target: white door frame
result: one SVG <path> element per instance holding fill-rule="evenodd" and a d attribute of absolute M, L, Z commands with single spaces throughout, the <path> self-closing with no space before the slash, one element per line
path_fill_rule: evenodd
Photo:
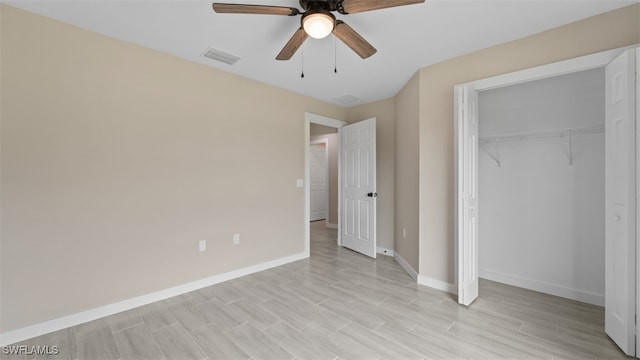
<path fill-rule="evenodd" d="M 640 79 L 637 78 L 637 75 L 640 70 L 640 46 L 636 50 L 636 163 L 636 189 L 637 193 L 640 192 L 640 123 L 638 120 L 640 117 Z M 640 267 L 638 263 L 640 259 L 640 234 L 637 227 L 640 225 L 640 212 L 637 208 L 638 204 L 637 203 L 638 201 L 636 197 L 636 317 L 640 312 Z M 635 347 L 636 351 L 636 358 L 640 352 L 640 336 L 638 336 L 636 327 Z"/>
<path fill-rule="evenodd" d="M 581 71 L 602 68 L 608 64 L 619 55 L 628 49 L 636 48 L 639 45 L 634 45 L 625 47 L 601 52 L 593 54 L 527 69 L 461 84 L 455 86 L 454 93 L 465 91 L 480 91 L 498 88 L 506 86 L 519 84 L 531 81 L 544 79 Z M 456 284 L 459 283 L 461 274 L 458 274 L 458 265 L 459 253 L 462 246 L 462 239 L 458 235 L 454 243 L 456 255 L 454 258 L 456 263 L 454 267 L 455 273 Z M 463 117 L 456 117 L 454 125 L 454 139 L 456 139 L 461 135 L 457 132 L 463 128 L 461 122 Z M 454 99 L 455 114 L 464 106 L 462 97 Z M 460 196 L 461 189 L 459 189 L 460 179 L 454 179 L 455 186 L 454 191 L 456 198 Z M 454 212 L 454 229 L 457 229 L 460 221 L 458 212 Z M 458 169 L 458 159 L 454 156 L 454 169 Z M 635 288 L 640 289 L 640 283 L 637 283 Z M 456 151 L 461 151 L 459 143 Z M 640 274 L 640 266 L 636 271 Z M 640 309 L 640 303 L 636 306 Z"/>
<path fill-rule="evenodd" d="M 329 142 L 327 138 L 320 139 L 310 140 L 310 145 L 318 145 L 320 144 L 324 145 L 325 150 L 324 152 L 326 169 L 325 170 L 326 177 L 325 181 L 327 185 L 326 190 L 326 196 L 325 198 L 327 215 L 325 220 L 327 225 L 329 222 L 329 217 L 330 209 L 329 205 L 330 201 L 329 174 L 330 165 L 329 167 Z M 310 183 L 309 184 L 311 187 Z"/>
<path fill-rule="evenodd" d="M 310 183 L 310 145 L 311 141 L 310 128 L 311 123 L 313 123 L 338 129 L 338 138 L 341 134 L 341 128 L 347 124 L 346 122 L 319 115 L 311 113 L 305 112 L 304 139 L 305 157 L 304 180 L 304 203 L 305 235 L 305 248 L 304 252 L 306 257 L 310 257 L 310 186 L 308 186 Z M 341 221 L 340 216 L 338 216 L 338 235 L 337 244 L 341 245 L 340 235 Z M 340 156 L 338 156 L 338 184 L 341 184 L 341 173 Z M 338 187 L 338 209 L 340 209 L 341 186 Z M 339 152 L 339 140 L 338 142 L 338 154 Z"/>

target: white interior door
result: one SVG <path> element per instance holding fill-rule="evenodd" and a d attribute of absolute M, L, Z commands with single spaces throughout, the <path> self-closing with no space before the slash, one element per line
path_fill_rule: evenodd
<path fill-rule="evenodd" d="M 635 51 L 628 50 L 606 66 L 606 86 L 605 185 L 605 306 L 605 332 L 628 355 L 635 356 L 635 312 L 636 290 L 635 286 L 636 228 L 635 216 L 636 204 L 636 164 L 635 63 Z"/>
<path fill-rule="evenodd" d="M 458 295 L 458 303 L 469 306 L 478 296 L 478 152 L 478 95 L 476 90 L 470 86 L 458 86 L 455 90 L 457 108 L 455 116 L 456 136 L 455 153 L 456 163 L 455 169 L 457 182 L 455 194 L 457 198 L 455 203 L 457 224 L 455 228 L 458 248 L 457 271 Z"/>
<path fill-rule="evenodd" d="M 341 164 L 343 168 L 342 175 L 341 210 L 341 237 L 342 245 L 365 255 L 375 258 L 376 254 L 376 125 L 376 119 L 373 118 L 342 127 L 341 132 Z"/>
<path fill-rule="evenodd" d="M 328 204 L 328 168 L 327 149 L 324 144 L 310 144 L 310 176 L 311 180 L 310 189 L 310 221 L 322 220 L 327 218 Z"/>

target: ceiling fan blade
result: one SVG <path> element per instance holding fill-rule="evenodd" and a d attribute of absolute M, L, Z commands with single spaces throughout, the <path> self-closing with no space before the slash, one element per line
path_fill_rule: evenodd
<path fill-rule="evenodd" d="M 292 57 L 307 38 L 308 36 L 301 26 L 293 35 L 278 55 L 277 54 L 276 60 L 288 60 Z"/>
<path fill-rule="evenodd" d="M 361 12 L 381 9 L 385 8 L 401 6 L 422 3 L 426 0 L 343 0 L 342 5 L 342 13 L 347 14 L 357 13 Z"/>
<path fill-rule="evenodd" d="M 219 3 L 213 3 L 212 6 L 213 10 L 217 13 L 225 13 L 248 14 L 282 15 L 293 16 L 299 14 L 299 9 L 288 7 L 258 5 L 235 4 Z"/>
<path fill-rule="evenodd" d="M 365 59 L 369 57 L 378 51 L 360 35 L 348 25 L 341 20 L 337 20 L 335 28 L 333 32 L 336 37 L 338 38 L 355 52 L 362 58 Z"/>

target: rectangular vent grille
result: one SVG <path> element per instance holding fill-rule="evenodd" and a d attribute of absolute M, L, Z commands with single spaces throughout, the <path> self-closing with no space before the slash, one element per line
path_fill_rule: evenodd
<path fill-rule="evenodd" d="M 240 57 L 233 55 L 217 49 L 209 48 L 202 54 L 208 58 L 230 65 L 232 65 L 238 61 Z"/>
<path fill-rule="evenodd" d="M 360 99 L 355 96 L 347 94 L 336 98 L 334 98 L 334 100 L 343 105 L 349 105 L 354 104 L 360 100 Z"/>

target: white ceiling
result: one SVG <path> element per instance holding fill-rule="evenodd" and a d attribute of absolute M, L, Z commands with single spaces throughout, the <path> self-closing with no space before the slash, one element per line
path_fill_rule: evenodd
<path fill-rule="evenodd" d="M 319 40 L 309 38 L 290 61 L 278 61 L 274 58 L 299 26 L 300 17 L 233 14 L 217 14 L 212 11 L 211 1 L 193 0 L 81 0 L 69 1 L 47 0 L 10 0 L 4 2 L 17 7 L 113 37 L 168 53 L 189 60 L 343 106 L 351 106 L 394 96 L 419 68 L 454 57 L 636 3 L 640 0 L 428 0 L 423 4 L 392 8 L 336 17 L 345 21 L 379 50 L 374 56 L 363 60 L 332 36 Z M 202 56 L 209 46 L 241 57 L 235 65 L 227 65 Z M 299 7 L 298 0 L 221 0 L 225 2 Z M 356 97 L 355 101 L 345 102 L 338 99 Z M 337 58 L 338 73 L 334 73 L 334 58 Z M 300 76 L 303 63 L 305 77 Z"/>

